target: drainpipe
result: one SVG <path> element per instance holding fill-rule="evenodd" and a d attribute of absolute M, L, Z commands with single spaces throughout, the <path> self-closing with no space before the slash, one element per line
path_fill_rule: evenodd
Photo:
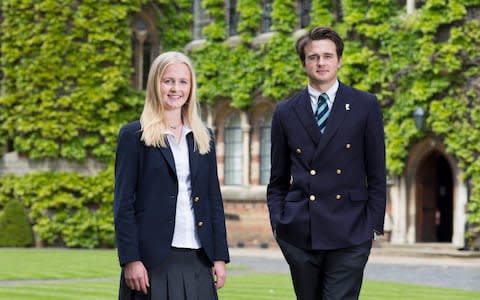
<path fill-rule="evenodd" d="M 468 210 L 468 205 L 470 201 L 471 189 L 471 178 L 469 175 L 466 180 L 467 197 L 467 201 L 465 209 L 466 218 L 465 225 L 464 242 L 464 246 L 462 250 L 469 250 L 469 244 L 467 236 L 469 232 Z"/>

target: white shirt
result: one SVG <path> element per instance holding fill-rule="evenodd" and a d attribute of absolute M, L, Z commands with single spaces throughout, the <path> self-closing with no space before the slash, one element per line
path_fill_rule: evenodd
<path fill-rule="evenodd" d="M 328 96 L 329 98 L 327 102 L 328 107 L 330 112 L 332 107 L 339 87 L 339 83 L 338 79 L 337 79 L 330 89 L 329 89 L 325 92 Z M 318 97 L 324 92 L 321 92 L 308 85 L 308 92 L 310 96 L 311 104 L 314 114 L 317 108 L 318 101 Z"/>
<path fill-rule="evenodd" d="M 184 125 L 182 131 L 179 143 L 177 144 L 174 134 L 168 131 L 166 133 L 170 148 L 173 154 L 174 158 L 178 184 L 178 195 L 176 205 L 175 225 L 172 243 L 172 247 L 198 249 L 202 246 L 201 245 L 195 225 L 195 218 L 192 204 L 191 193 L 191 181 L 189 161 L 189 153 L 186 136 L 191 130 L 188 126 Z"/>

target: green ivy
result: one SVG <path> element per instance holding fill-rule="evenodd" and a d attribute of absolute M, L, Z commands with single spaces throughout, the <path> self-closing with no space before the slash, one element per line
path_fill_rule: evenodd
<path fill-rule="evenodd" d="M 19 1 L 11 0 L 2 2 L 3 21 L 2 28 L 1 57 L 5 79 L 3 83 L 5 96 L 0 98 L 0 135 L 13 139 L 15 149 L 33 158 L 60 157 L 77 160 L 82 160 L 91 155 L 104 159 L 111 157 L 110 148 L 96 147 L 105 143 L 110 138 L 101 132 L 113 128 L 118 129 L 118 118 L 111 118 L 116 114 L 129 109 L 132 104 L 123 102 L 130 97 L 129 82 L 130 67 L 129 63 L 131 54 L 129 40 L 131 34 L 128 25 L 128 15 L 137 7 L 130 4 L 119 4 L 115 1 L 87 2 L 80 4 L 70 0 L 52 1 Z"/>
<path fill-rule="evenodd" d="M 191 11 L 192 7 L 192 0 L 178 0 L 174 1 L 168 0 L 157 0 L 151 2 L 159 8 L 155 10 L 157 17 L 157 27 L 159 31 L 161 39 L 161 48 L 167 50 L 175 50 L 180 51 L 187 43 L 191 41 L 192 37 L 191 33 L 189 29 L 193 18 Z M 142 3 L 147 3 L 150 1 L 141 0 Z"/>
<path fill-rule="evenodd" d="M 13 200 L 18 201 L 29 210 L 29 218 L 34 225 L 33 229 L 39 242 L 46 246 L 52 245 L 56 246 L 61 245 L 72 247 L 92 248 L 97 247 L 114 247 L 113 215 L 112 211 L 113 195 L 113 171 L 111 167 L 95 176 L 81 176 L 75 173 L 46 172 L 30 174 L 23 176 L 0 176 L 0 208 Z"/>
<path fill-rule="evenodd" d="M 113 246 L 112 197 L 113 184 L 112 169 L 117 134 L 121 125 L 138 118 L 143 104 L 144 92 L 131 89 L 131 79 L 132 34 L 130 24 L 133 17 L 145 4 L 154 7 L 163 50 L 182 49 L 191 38 L 189 27 L 191 20 L 191 1 L 145 0 L 106 1 L 44 0 L 37 1 L 3 0 L 0 4 L 2 27 L 0 39 L 1 53 L 2 94 L 0 98 L 0 149 L 4 149 L 7 144 L 13 144 L 14 150 L 31 159 L 56 158 L 83 161 L 90 157 L 106 162 L 108 169 L 95 177 L 82 177 L 73 173 L 41 173 L 18 177 L 0 176 L 0 203 L 10 199 L 19 200 L 29 211 L 35 233 L 39 241 L 46 245 L 65 245 L 71 247 L 94 247 Z"/>

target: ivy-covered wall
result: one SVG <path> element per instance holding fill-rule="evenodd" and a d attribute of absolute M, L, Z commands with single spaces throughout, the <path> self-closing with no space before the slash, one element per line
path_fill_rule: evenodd
<path fill-rule="evenodd" d="M 1 72 L 3 76 L 0 100 L 0 148 L 2 153 L 12 148 L 30 159 L 61 158 L 82 162 L 87 158 L 93 158 L 105 163 L 108 168 L 95 176 L 89 177 L 71 173 L 40 172 L 23 176 L 8 175 L 0 177 L 0 210 L 12 199 L 20 201 L 29 211 L 29 215 L 38 243 L 45 245 L 64 245 L 72 247 L 110 247 L 114 245 L 112 209 L 113 197 L 113 163 L 117 133 L 121 125 L 138 118 L 143 106 L 144 92 L 131 89 L 132 57 L 132 30 L 130 25 L 134 16 L 145 5 L 153 3 L 159 8 L 157 21 L 163 47 L 167 49 L 180 49 L 192 39 L 189 29 L 191 21 L 190 1 L 106 0 L 102 1 L 90 0 L 1 0 L 0 4 L 1 18 Z"/>
<path fill-rule="evenodd" d="M 111 211 L 113 182 L 112 167 L 116 134 L 121 124 L 139 117 L 144 93 L 130 89 L 131 59 L 131 40 L 130 17 L 151 1 L 2 0 L 1 62 L 3 75 L 3 94 L 0 98 L 0 149 L 12 144 L 14 149 L 31 158 L 59 157 L 76 160 L 92 157 L 106 162 L 109 167 L 96 177 L 83 177 L 70 173 L 40 173 L 21 177 L 5 176 L 0 179 L 0 207 L 13 197 L 28 207 L 37 237 L 47 245 L 61 243 L 76 247 L 113 246 Z M 387 162 L 390 175 L 399 175 L 403 171 L 410 146 L 430 132 L 443 139 L 447 151 L 456 158 L 466 180 L 471 182 L 469 221 L 480 225 L 480 51 L 480 0 L 426 0 L 422 7 L 410 15 L 394 0 L 357 1 L 341 0 L 341 17 L 337 18 L 332 12 L 337 9 L 330 0 L 312 0 L 311 25 L 331 25 L 345 37 L 346 44 L 340 78 L 343 82 L 376 93 L 384 110 L 387 144 Z M 241 109 L 251 109 L 254 94 L 260 94 L 273 101 L 279 101 L 302 88 L 306 81 L 293 48 L 294 40 L 293 34 L 299 27 L 296 0 L 274 0 L 272 16 L 274 36 L 259 47 L 252 46 L 252 42 L 259 32 L 262 11 L 259 0 L 237 0 L 239 19 L 237 30 L 241 42 L 234 47 L 227 43 L 225 0 L 203 0 L 202 4 L 213 20 L 204 30 L 206 42 L 191 53 L 197 69 L 201 102 L 211 103 L 224 98 L 231 99 L 231 106 Z M 191 38 L 191 1 L 155 0 L 159 12 L 158 25 L 164 50 L 181 49 Z M 428 118 L 424 129 L 417 129 L 411 116 L 418 105 L 426 110 Z"/>

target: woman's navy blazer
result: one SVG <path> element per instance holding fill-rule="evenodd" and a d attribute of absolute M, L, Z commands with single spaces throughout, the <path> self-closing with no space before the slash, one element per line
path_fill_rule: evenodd
<path fill-rule="evenodd" d="M 140 140 L 141 134 L 141 128 L 139 120 L 123 126 L 118 135 L 115 170 L 114 219 L 119 261 L 122 266 L 129 262 L 141 260 L 147 268 L 159 265 L 167 256 L 171 247 L 175 223 L 176 204 L 178 192 L 178 184 L 174 159 L 170 147 L 155 147 L 147 146 Z M 211 140 L 209 153 L 202 155 L 194 147 L 193 135 L 190 131 L 187 135 L 191 180 L 191 194 L 197 232 L 203 249 L 211 262 L 218 260 L 229 261 L 223 204 L 218 179 L 216 162 L 215 145 L 213 138 Z"/>

